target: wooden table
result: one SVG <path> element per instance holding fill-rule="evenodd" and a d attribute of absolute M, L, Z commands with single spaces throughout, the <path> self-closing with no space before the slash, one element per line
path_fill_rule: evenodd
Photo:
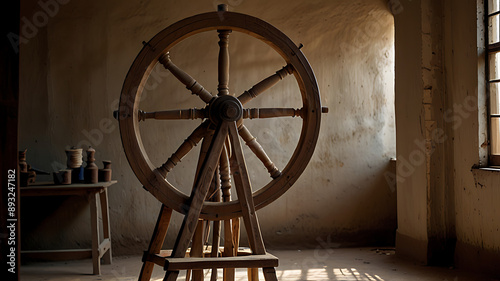
<path fill-rule="evenodd" d="M 111 241 L 108 206 L 108 199 L 107 188 L 118 181 L 114 180 L 109 182 L 101 182 L 94 184 L 85 184 L 55 185 L 52 183 L 36 183 L 29 186 L 20 188 L 21 197 L 25 197 L 30 196 L 34 197 L 43 196 L 81 196 L 89 198 L 90 204 L 91 229 L 92 237 L 92 249 L 86 249 L 54 250 L 34 251 L 22 251 L 22 255 L 27 257 L 56 260 L 92 258 L 93 264 L 93 274 L 98 275 L 100 274 L 101 257 L 104 264 L 111 264 L 112 260 Z M 101 243 L 98 214 L 98 204 L 101 208 L 103 237 L 103 241 Z M 100 204 L 96 203 L 100 200 Z"/>

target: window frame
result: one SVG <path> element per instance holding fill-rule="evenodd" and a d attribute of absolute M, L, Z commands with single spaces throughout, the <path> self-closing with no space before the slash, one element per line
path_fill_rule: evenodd
<path fill-rule="evenodd" d="M 489 157 L 488 166 L 500 166 L 500 154 L 493 154 L 492 149 L 493 145 L 500 145 L 500 138 L 497 137 L 495 144 L 493 142 L 493 124 L 492 119 L 496 118 L 500 120 L 500 113 L 496 114 L 492 114 L 492 107 L 491 103 L 492 99 L 491 88 L 491 83 L 497 83 L 500 89 L 500 77 L 493 77 L 496 79 L 491 79 L 490 74 L 490 56 L 497 53 L 500 54 L 500 34 L 498 36 L 498 42 L 490 43 L 490 19 L 498 15 L 497 28 L 498 32 L 500 33 L 500 3 L 498 4 L 497 10 L 490 13 L 489 0 L 484 0 L 484 21 L 485 29 L 484 27 L 485 47 L 485 72 L 487 103 L 486 107 L 487 109 L 487 118 L 488 146 L 488 155 Z M 500 60 L 496 63 L 500 64 Z"/>

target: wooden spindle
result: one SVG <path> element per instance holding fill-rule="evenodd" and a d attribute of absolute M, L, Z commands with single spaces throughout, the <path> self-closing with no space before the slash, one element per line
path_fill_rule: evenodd
<path fill-rule="evenodd" d="M 250 132 L 243 123 L 238 129 L 239 134 L 245 142 L 246 144 L 252 151 L 262 162 L 267 169 L 272 178 L 277 178 L 282 174 L 279 170 L 275 165 L 270 159 L 262 147 L 257 141 L 256 139 Z"/>
<path fill-rule="evenodd" d="M 231 30 L 218 30 L 219 35 L 218 36 L 220 40 L 218 41 L 219 46 L 218 69 L 218 82 L 219 80 L 218 88 L 218 92 L 219 96 L 225 95 L 229 95 L 229 90 L 228 86 L 229 80 L 229 68 L 230 64 L 229 59 L 228 40 Z"/>
<path fill-rule="evenodd" d="M 183 157 L 195 146 L 197 145 L 199 141 L 203 138 L 206 133 L 207 128 L 210 122 L 204 122 L 194 130 L 188 138 L 186 138 L 179 148 L 178 148 L 164 164 L 157 169 L 163 177 L 166 177 L 168 173 L 172 170 L 175 165 L 180 162 Z"/>
<path fill-rule="evenodd" d="M 270 88 L 276 84 L 289 74 L 293 74 L 293 69 L 292 65 L 288 64 L 280 70 L 274 74 L 266 78 L 258 83 L 248 90 L 241 94 L 238 98 L 242 104 L 244 104 L 256 97 L 266 90 Z"/>
<path fill-rule="evenodd" d="M 171 60 L 168 52 L 159 57 L 159 62 L 168 70 L 182 83 L 186 86 L 186 88 L 192 92 L 192 94 L 198 95 L 205 103 L 209 103 L 213 96 L 201 85 L 193 78 L 188 74 L 175 65 Z"/>
<path fill-rule="evenodd" d="M 196 119 L 201 119 L 208 118 L 208 114 L 207 114 L 206 110 L 202 109 L 192 108 L 193 109 L 170 110 L 163 111 L 147 112 L 140 110 L 138 116 L 140 121 L 144 121 L 147 119 L 166 120 L 189 119 L 193 120 Z"/>
<path fill-rule="evenodd" d="M 286 108 L 248 108 L 243 110 L 243 119 L 256 119 L 280 117 L 296 117 L 298 116 L 303 117 L 302 109 Z"/>
<path fill-rule="evenodd" d="M 223 202 L 229 202 L 231 196 L 230 192 L 231 186 L 231 182 L 229 162 L 227 150 L 225 145 L 221 154 L 220 163 L 220 178 L 221 182 L 222 198 Z"/>

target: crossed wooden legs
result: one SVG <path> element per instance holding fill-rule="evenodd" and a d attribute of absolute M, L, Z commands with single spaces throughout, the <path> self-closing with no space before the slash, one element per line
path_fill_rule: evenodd
<path fill-rule="evenodd" d="M 167 231 L 172 209 L 163 206 L 158 219 L 150 246 L 143 259 L 144 263 L 139 280 L 149 280 L 153 266 L 153 262 L 163 266 L 166 271 L 164 281 L 176 281 L 180 270 L 193 270 L 193 276 L 196 281 L 203 279 L 202 269 L 210 268 L 216 272 L 216 268 L 225 268 L 225 280 L 231 280 L 230 275 L 234 276 L 234 268 L 251 268 L 250 272 L 253 280 L 257 277 L 253 268 L 263 268 L 264 277 L 266 281 L 277 281 L 276 273 L 274 267 L 278 266 L 278 258 L 266 253 L 262 238 L 253 200 L 251 186 L 235 122 L 222 122 L 217 128 L 213 136 L 207 138 L 203 145 L 196 177 L 185 216 L 173 249 L 169 257 L 164 258 L 159 254 Z M 233 144 L 234 151 L 235 165 L 233 172 L 233 177 L 238 198 L 241 205 L 244 224 L 252 253 L 248 256 L 234 256 L 238 248 L 234 240 L 231 242 L 232 249 L 228 248 L 223 257 L 218 257 L 218 242 L 214 243 L 213 256 L 208 258 L 203 258 L 203 223 L 200 219 L 201 210 L 219 163 L 220 158 L 223 151 L 227 134 Z M 225 221 L 225 240 L 235 235 L 227 235 L 230 228 Z M 186 253 L 191 242 L 193 240 L 190 257 L 186 259 Z M 215 227 L 215 233 L 220 232 L 220 224 Z M 214 272 L 211 279 L 215 281 L 217 277 Z M 232 232 L 233 231 L 236 224 L 233 224 Z M 239 223 L 238 225 L 238 238 L 239 236 Z"/>
<path fill-rule="evenodd" d="M 160 252 L 168 229 L 171 216 L 172 212 L 172 209 L 164 205 L 162 205 L 158 218 L 148 250 L 145 253 L 143 257 L 143 265 L 139 277 L 139 281 L 143 281 L 150 280 L 153 270 L 155 263 L 153 257 L 156 257 L 160 256 Z"/>
<path fill-rule="evenodd" d="M 165 257 L 171 255 L 171 251 L 165 251 L 161 250 L 169 225 L 172 209 L 164 205 L 162 205 L 149 247 L 143 257 L 143 263 L 138 281 L 143 281 L 150 280 L 155 264 L 166 267 L 166 261 Z M 217 280 L 217 268 L 224 268 L 223 273 L 223 281 L 235 281 L 235 267 L 242 268 L 248 268 L 248 281 L 258 281 L 258 267 L 267 266 L 263 270 L 266 281 L 277 280 L 274 268 L 278 264 L 278 259 L 268 254 L 255 256 L 256 259 L 245 261 L 248 257 L 252 258 L 252 256 L 240 256 L 232 260 L 227 261 L 228 266 L 203 266 L 203 268 L 212 268 L 211 281 Z M 230 226 L 224 230 L 224 249 L 222 253 L 224 257 L 234 257 L 237 255 L 248 255 L 248 252 L 243 252 L 237 253 L 239 236 L 239 218 L 224 221 L 224 224 Z M 203 226 L 206 221 L 199 220 L 197 226 L 193 239 L 192 247 L 189 253 L 190 257 L 198 256 L 200 257 L 207 253 L 203 251 L 203 235 L 204 231 Z M 200 281 L 205 279 L 201 270 L 183 268 L 187 270 L 186 281 L 190 280 L 191 271 L 194 281 Z M 214 241 L 209 255 L 216 258 L 219 254 L 214 254 L 216 243 Z M 220 223 L 215 220 L 215 224 Z M 210 260 L 210 258 L 205 258 L 205 260 Z M 251 264 L 255 264 L 253 268 Z M 261 260 L 259 263 L 259 256 Z"/>

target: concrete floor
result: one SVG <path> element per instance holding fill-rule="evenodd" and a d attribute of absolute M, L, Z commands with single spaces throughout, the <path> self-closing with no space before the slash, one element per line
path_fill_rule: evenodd
<path fill-rule="evenodd" d="M 278 280 L 340 280 L 344 281 L 353 280 L 384 281 L 410 280 L 441 281 L 500 281 L 489 276 L 450 268 L 442 268 L 422 266 L 396 258 L 394 251 L 390 249 L 358 248 L 345 248 L 341 249 L 275 250 L 268 251 L 280 258 L 280 265 L 277 269 Z M 26 264 L 21 267 L 21 280 L 68 280 L 72 281 L 91 280 L 136 280 L 142 264 L 140 256 L 129 256 L 127 257 L 113 257 L 113 265 L 102 265 L 102 275 L 98 276 L 91 275 L 92 271 L 92 265 L 90 260 L 59 262 L 43 262 Z M 156 265 L 152 280 L 162 280 L 164 272 L 160 267 Z M 246 270 L 237 270 L 236 280 L 247 280 Z M 181 272 L 178 280 L 185 280 L 185 273 Z M 210 272 L 206 271 L 206 280 L 210 280 Z M 221 273 L 218 280 L 222 280 Z M 259 280 L 264 280 L 262 275 Z"/>

